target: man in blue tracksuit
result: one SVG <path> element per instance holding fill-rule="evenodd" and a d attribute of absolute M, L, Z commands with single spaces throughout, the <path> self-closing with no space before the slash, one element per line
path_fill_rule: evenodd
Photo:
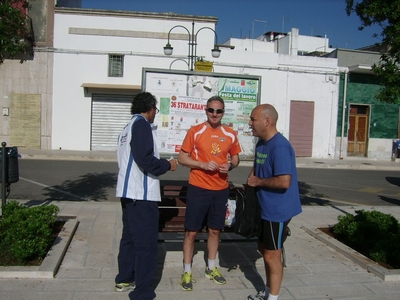
<path fill-rule="evenodd" d="M 131 107 L 132 118 L 119 135 L 117 152 L 119 169 L 117 185 L 116 196 L 121 198 L 123 228 L 118 257 L 118 264 L 119 272 L 115 279 L 115 291 L 121 292 L 131 290 L 129 297 L 136 300 L 152 300 L 157 297 L 151 284 L 156 269 L 157 261 L 158 224 L 159 218 L 158 204 L 161 200 L 159 176 L 169 171 L 174 171 L 177 166 L 177 160 L 160 159 L 157 147 L 155 126 L 152 124 L 158 111 L 156 98 L 147 91 L 134 96 Z"/>

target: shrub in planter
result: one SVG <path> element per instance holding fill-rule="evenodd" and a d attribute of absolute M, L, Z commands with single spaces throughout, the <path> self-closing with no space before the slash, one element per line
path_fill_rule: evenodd
<path fill-rule="evenodd" d="M 399 232 L 393 236 L 391 240 L 389 240 L 388 245 L 387 245 L 389 249 L 387 250 L 388 256 L 388 260 L 393 267 L 397 269 L 400 269 L 400 230 L 399 228 Z"/>
<path fill-rule="evenodd" d="M 15 201 L 11 201 L 2 206 L 3 215 L 0 224 L 0 249 L 1 253 L 8 253 L 9 258 L 23 264 L 28 261 L 34 259 L 41 259 L 47 253 L 49 245 L 53 241 L 52 232 L 53 225 L 56 221 L 56 218 L 59 211 L 58 207 L 54 205 L 48 205 L 29 208 Z"/>
<path fill-rule="evenodd" d="M 333 226 L 333 231 L 337 238 L 339 240 L 352 248 L 378 262 L 384 263 L 396 268 L 400 268 L 400 259 L 398 253 L 400 253 L 400 225 L 396 218 L 388 214 L 385 214 L 378 211 L 373 211 L 357 210 L 355 216 L 349 214 L 338 217 L 339 223 Z"/>

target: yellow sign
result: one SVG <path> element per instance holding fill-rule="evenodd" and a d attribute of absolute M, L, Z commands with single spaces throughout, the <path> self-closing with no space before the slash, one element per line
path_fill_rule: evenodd
<path fill-rule="evenodd" d="M 195 69 L 196 71 L 211 72 L 213 71 L 213 62 L 203 61 L 199 61 L 195 62 Z"/>

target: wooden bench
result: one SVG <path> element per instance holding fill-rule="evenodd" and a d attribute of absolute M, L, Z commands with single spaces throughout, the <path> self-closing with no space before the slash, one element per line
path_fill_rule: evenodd
<path fill-rule="evenodd" d="M 187 181 L 167 180 L 161 180 L 161 194 L 162 200 L 159 205 L 160 214 L 159 227 L 159 232 L 172 232 L 170 233 L 185 232 L 184 225 L 186 209 L 186 198 L 188 183 Z M 231 193 L 228 198 L 235 199 L 235 192 L 231 188 Z M 233 229 L 229 227 L 225 227 L 223 231 L 226 232 L 233 232 Z M 206 231 L 205 227 L 202 231 Z"/>

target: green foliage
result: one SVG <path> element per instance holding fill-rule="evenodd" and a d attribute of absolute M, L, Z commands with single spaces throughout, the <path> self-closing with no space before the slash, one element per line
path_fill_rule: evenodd
<path fill-rule="evenodd" d="M 397 60 L 399 58 L 392 58 L 390 54 L 382 54 L 381 59 L 379 65 L 374 64 L 372 68 L 373 72 L 377 75 L 380 80 L 383 87 L 378 93 L 376 97 L 379 101 L 389 103 L 399 103 L 400 95 L 400 70 Z"/>
<path fill-rule="evenodd" d="M 0 252 L 8 251 L 11 259 L 15 259 L 22 264 L 32 259 L 39 259 L 47 253 L 49 244 L 53 241 L 52 232 L 52 227 L 56 220 L 57 214 L 59 210 L 58 206 L 52 205 L 40 206 L 29 208 L 15 201 L 11 201 L 2 206 L 3 213 L 3 217 L 0 223 Z"/>
<path fill-rule="evenodd" d="M 344 243 L 359 252 L 369 257 L 375 261 L 388 264 L 395 268 L 400 268 L 400 224 L 393 216 L 376 211 L 357 210 L 355 216 L 349 214 L 347 215 L 338 217 L 339 222 L 333 227 L 333 231 L 337 238 Z"/>
<path fill-rule="evenodd" d="M 366 26 L 377 25 L 383 29 L 379 35 L 383 45 L 387 45 L 387 52 L 382 55 L 378 65 L 375 64 L 372 69 L 382 83 L 383 87 L 376 96 L 377 100 L 390 103 L 400 103 L 400 70 L 399 66 L 400 58 L 400 4 L 398 0 L 363 0 L 359 1 L 355 0 L 346 0 L 346 11 L 348 15 L 354 12 L 359 16 L 361 23 L 359 30 L 363 30 Z M 378 33 L 374 35 L 378 38 Z"/>
<path fill-rule="evenodd" d="M 28 1 L 24 0 L 1 0 L 0 3 L 0 64 L 2 64 L 6 58 L 12 59 L 18 56 L 24 57 L 26 55 L 33 55 L 33 32 L 30 18 L 23 13 L 22 11 L 29 8 Z M 21 64 L 25 59 L 21 59 Z"/>

